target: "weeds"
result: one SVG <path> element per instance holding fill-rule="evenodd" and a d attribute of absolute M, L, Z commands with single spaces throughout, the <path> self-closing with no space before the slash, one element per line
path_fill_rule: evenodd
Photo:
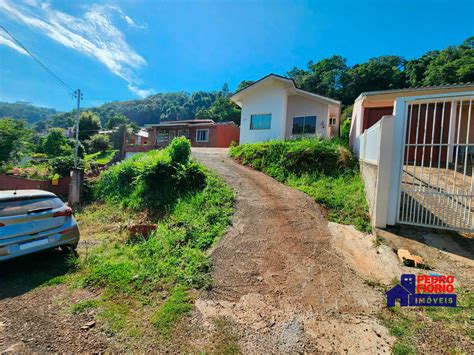
<path fill-rule="evenodd" d="M 70 285 L 102 291 L 100 301 L 96 305 L 98 319 L 104 322 L 114 332 L 125 332 L 129 337 L 147 330 L 147 322 L 164 336 L 168 335 L 178 320 L 191 310 L 189 290 L 210 287 L 211 281 L 209 274 L 210 264 L 207 251 L 225 231 L 229 225 L 233 209 L 233 193 L 223 182 L 195 162 L 189 160 L 189 151 L 180 140 L 170 152 L 166 150 L 140 155 L 115 166 L 102 175 L 97 185 L 104 202 L 92 204 L 78 214 L 81 230 L 101 242 L 87 248 L 87 253 L 77 260 L 77 271 L 72 276 Z M 156 224 L 156 230 L 147 237 L 129 244 L 126 226 L 138 219 Z M 73 305 L 73 312 L 79 312 L 93 305 L 88 303 Z"/>
<path fill-rule="evenodd" d="M 71 306 L 71 313 L 74 314 L 78 314 L 97 307 L 97 300 L 91 299 L 87 299 L 89 300 L 80 301 L 76 303 Z"/>
<path fill-rule="evenodd" d="M 188 294 L 183 286 L 179 285 L 172 289 L 170 295 L 153 316 L 152 318 L 152 322 L 161 335 L 168 336 L 174 325 L 180 318 L 190 312 L 192 308 Z"/>

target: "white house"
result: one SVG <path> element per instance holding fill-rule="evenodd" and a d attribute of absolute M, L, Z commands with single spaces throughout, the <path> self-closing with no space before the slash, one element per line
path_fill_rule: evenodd
<path fill-rule="evenodd" d="M 274 74 L 269 74 L 246 88 L 238 92 L 231 97 L 232 101 L 242 108 L 241 114 L 240 143 L 248 143 L 266 141 L 276 139 L 282 140 L 304 136 L 315 136 L 332 137 L 338 135 L 340 120 L 340 102 L 332 99 L 311 93 L 297 88 L 293 80 Z"/>

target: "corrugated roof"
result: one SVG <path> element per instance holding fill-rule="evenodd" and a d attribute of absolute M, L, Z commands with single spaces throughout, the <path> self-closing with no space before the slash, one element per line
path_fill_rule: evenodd
<path fill-rule="evenodd" d="M 365 96 L 381 95 L 386 94 L 390 94 L 400 92 L 420 91 L 427 90 L 435 90 L 455 88 L 474 87 L 474 82 L 468 82 L 466 83 L 462 83 L 450 84 L 435 86 L 420 86 L 407 88 L 397 89 L 393 89 L 374 91 L 363 92 L 357 97 L 356 102 L 360 99 Z"/>

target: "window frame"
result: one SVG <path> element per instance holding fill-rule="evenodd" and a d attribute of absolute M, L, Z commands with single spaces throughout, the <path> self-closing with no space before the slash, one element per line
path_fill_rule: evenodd
<path fill-rule="evenodd" d="M 165 138 L 164 137 L 165 135 L 164 130 L 157 130 L 156 133 L 156 141 L 157 143 L 161 143 L 165 142 Z"/>
<path fill-rule="evenodd" d="M 209 142 L 209 129 L 196 129 L 196 136 L 195 141 L 198 142 Z M 206 140 L 199 140 L 199 132 L 203 132 L 202 131 L 208 132 L 206 134 Z"/>
<path fill-rule="evenodd" d="M 329 125 L 334 126 L 337 124 L 337 118 L 335 117 L 330 117 L 329 120 Z"/>
<path fill-rule="evenodd" d="M 293 116 L 292 125 L 292 135 L 315 135 L 317 132 L 317 126 L 318 118 L 316 114 L 305 114 L 307 115 L 303 115 Z M 310 117 L 315 117 L 314 132 L 308 133 L 306 133 L 304 132 L 306 124 L 306 118 Z M 301 133 L 295 133 L 293 132 L 294 128 L 294 124 L 295 118 L 303 118 L 303 123 L 302 128 L 303 126 L 303 132 Z"/>
<path fill-rule="evenodd" d="M 250 117 L 250 121 L 249 130 L 271 130 L 272 117 L 272 113 L 261 113 L 257 114 L 251 114 Z M 270 117 L 269 126 L 268 128 L 253 128 L 252 125 L 252 118 L 255 116 L 268 116 Z"/>

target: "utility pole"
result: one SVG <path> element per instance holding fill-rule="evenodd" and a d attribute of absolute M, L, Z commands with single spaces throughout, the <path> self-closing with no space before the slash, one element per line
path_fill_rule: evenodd
<path fill-rule="evenodd" d="M 74 96 L 77 100 L 76 122 L 75 137 L 74 158 L 74 168 L 77 168 L 78 158 L 78 154 L 79 136 L 79 132 L 80 112 L 80 102 L 82 98 L 82 94 L 80 89 L 78 89 L 74 92 Z"/>

